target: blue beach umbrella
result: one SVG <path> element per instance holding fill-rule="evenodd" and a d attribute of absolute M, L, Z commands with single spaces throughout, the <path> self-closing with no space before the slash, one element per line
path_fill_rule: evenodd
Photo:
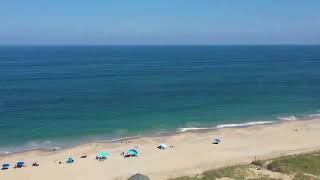
<path fill-rule="evenodd" d="M 9 169 L 10 165 L 11 164 L 6 163 L 2 165 L 2 169 L 5 170 L 5 169 Z"/>
<path fill-rule="evenodd" d="M 18 165 L 16 166 L 20 168 L 24 166 L 26 164 L 22 161 L 18 162 L 17 163 L 16 165 Z"/>

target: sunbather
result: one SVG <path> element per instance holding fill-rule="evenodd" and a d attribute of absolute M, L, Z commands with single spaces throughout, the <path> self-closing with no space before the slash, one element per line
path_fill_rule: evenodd
<path fill-rule="evenodd" d="M 39 162 L 38 164 L 36 160 L 35 162 L 31 165 L 35 167 L 39 166 Z"/>

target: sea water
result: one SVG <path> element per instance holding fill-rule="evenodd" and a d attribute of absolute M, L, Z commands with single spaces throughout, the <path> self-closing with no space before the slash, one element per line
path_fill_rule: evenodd
<path fill-rule="evenodd" d="M 320 105 L 320 46 L 290 46 L 277 46 L 0 46 L 0 151 L 4 153 L 16 150 L 58 146 L 74 144 L 92 140 L 102 140 L 133 136 L 216 127 L 231 127 L 237 125 L 273 122 L 279 118 L 290 120 L 319 113 Z"/>

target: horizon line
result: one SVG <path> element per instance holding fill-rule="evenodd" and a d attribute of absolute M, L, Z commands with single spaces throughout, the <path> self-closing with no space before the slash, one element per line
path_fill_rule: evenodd
<path fill-rule="evenodd" d="M 34 43 L 36 44 L 31 43 L 29 44 L 0 44 L 0 46 L 319 46 L 320 44 L 320 43 L 256 43 L 258 44 L 251 43 L 245 44 L 247 43 L 223 44 L 102 44 L 98 43 L 86 44 L 87 43 L 79 44 L 62 44 L 64 43 L 58 44 L 42 44 Z"/>

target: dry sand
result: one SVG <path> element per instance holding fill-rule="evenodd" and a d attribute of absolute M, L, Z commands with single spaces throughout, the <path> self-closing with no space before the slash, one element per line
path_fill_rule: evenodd
<path fill-rule="evenodd" d="M 235 164 L 250 163 L 255 157 L 262 159 L 297 153 L 314 151 L 320 149 L 320 119 L 317 120 L 301 121 L 289 121 L 275 124 L 251 126 L 244 128 L 231 128 L 217 129 L 205 132 L 190 132 L 180 133 L 168 136 L 158 137 L 147 137 L 135 139 L 129 144 L 117 142 L 118 143 L 92 143 L 53 152 L 33 151 L 9 155 L 0 157 L 0 164 L 7 162 L 12 165 L 16 162 L 21 160 L 27 162 L 27 167 L 19 169 L 0 170 L 0 180 L 56 180 L 60 179 L 77 180 L 92 180 L 125 179 L 131 175 L 139 172 L 147 175 L 156 180 L 161 180 L 183 175 L 191 175 L 202 172 L 206 170 Z M 136 158 L 123 158 L 120 153 L 136 146 L 140 149 L 140 156 Z M 113 155 L 107 160 L 100 162 L 95 159 L 96 154 L 102 151 L 108 151 Z M 160 143 L 165 143 L 171 145 L 175 147 L 165 150 L 160 150 L 156 148 Z M 213 137 L 219 137 L 223 141 L 218 145 L 211 144 Z M 76 162 L 73 164 L 66 164 L 65 162 L 68 156 L 74 157 Z M 33 161 L 40 163 L 40 167 L 32 167 L 30 166 Z M 78 158 L 83 154 L 89 155 L 86 159 Z M 60 160 L 63 164 L 57 164 Z"/>

